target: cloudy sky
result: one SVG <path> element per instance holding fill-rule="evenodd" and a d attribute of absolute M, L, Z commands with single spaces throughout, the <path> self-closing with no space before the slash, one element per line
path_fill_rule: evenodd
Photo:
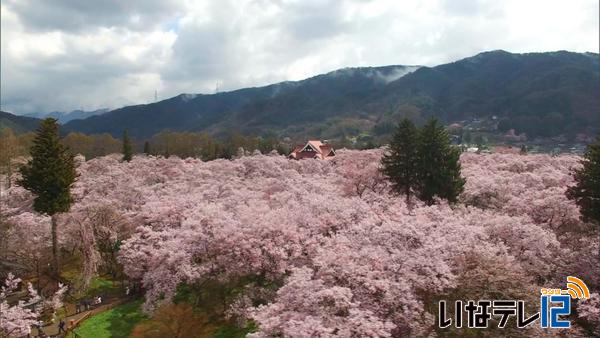
<path fill-rule="evenodd" d="M 160 100 L 181 93 L 213 93 L 218 82 L 221 91 L 260 85 L 286 80 L 296 80 L 343 67 L 400 64 L 431 66 L 473 55 L 484 50 L 503 49 L 513 52 L 529 52 L 562 50 L 599 52 L 599 0 L 425 0 L 415 1 L 393 0 L 257 0 L 235 1 L 223 0 L 203 1 L 181 0 L 107 0 L 103 1 L 59 0 L 1 0 L 1 108 L 18 114 L 59 110 L 111 108 L 153 101 L 156 89 Z"/>

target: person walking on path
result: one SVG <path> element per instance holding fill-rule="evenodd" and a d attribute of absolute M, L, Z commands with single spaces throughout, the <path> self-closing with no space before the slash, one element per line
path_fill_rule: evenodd
<path fill-rule="evenodd" d="M 61 318 L 61 319 L 58 326 L 59 330 L 58 332 L 59 334 L 62 333 L 66 333 L 65 327 L 66 323 L 65 323 L 64 319 Z"/>
<path fill-rule="evenodd" d="M 47 336 L 43 329 L 43 324 L 41 321 L 36 324 L 34 324 L 34 326 L 37 330 L 37 336 L 38 338 L 42 338 L 47 337 Z"/>

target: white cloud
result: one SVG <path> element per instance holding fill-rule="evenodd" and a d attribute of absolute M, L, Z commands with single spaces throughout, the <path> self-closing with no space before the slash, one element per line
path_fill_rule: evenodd
<path fill-rule="evenodd" d="M 389 64 L 434 65 L 473 55 L 484 50 L 503 49 L 513 52 L 565 50 L 598 52 L 598 0 L 565 1 L 517 0 L 425 0 L 421 1 L 367 0 L 326 1 L 298 0 L 194 1 L 190 0 L 100 1 L 49 0 L 41 3 L 25 0 L 3 0 L 1 7 L 1 61 L 2 109 L 21 113 L 56 110 L 114 108 L 124 105 L 152 101 L 156 89 L 162 99 L 182 93 L 213 92 L 217 83 L 222 91 L 286 80 L 296 80 L 343 67 L 385 65 Z"/>

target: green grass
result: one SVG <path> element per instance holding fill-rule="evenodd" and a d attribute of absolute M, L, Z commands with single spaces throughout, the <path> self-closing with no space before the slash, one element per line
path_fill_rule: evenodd
<path fill-rule="evenodd" d="M 103 276 L 93 277 L 90 282 L 88 289 L 84 291 L 80 290 L 80 273 L 79 269 L 75 267 L 70 267 L 72 268 L 65 269 L 61 272 L 61 276 L 68 281 L 69 284 L 74 286 L 73 298 L 76 300 L 94 297 L 99 295 L 103 296 L 124 294 L 124 291 L 122 287 L 119 283 L 114 283 L 112 279 L 108 276 Z"/>
<path fill-rule="evenodd" d="M 115 338 L 128 337 L 131 333 L 135 325 L 147 318 L 141 311 L 141 307 L 142 300 L 122 304 L 114 308 L 91 317 L 83 322 L 75 331 L 81 338 Z"/>
<path fill-rule="evenodd" d="M 106 278 L 100 277 L 95 277 L 90 281 L 90 285 L 86 295 L 88 296 L 111 294 L 117 293 L 119 290 L 118 286 L 115 285 L 112 280 Z"/>
<path fill-rule="evenodd" d="M 246 337 L 246 335 L 252 332 L 256 331 L 257 327 L 254 323 L 250 323 L 247 327 L 241 328 L 233 324 L 226 324 L 221 326 L 217 328 L 213 334 L 213 338 L 241 338 Z"/>

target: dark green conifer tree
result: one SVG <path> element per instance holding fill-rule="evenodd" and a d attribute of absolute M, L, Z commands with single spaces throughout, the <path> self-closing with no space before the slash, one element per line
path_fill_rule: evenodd
<path fill-rule="evenodd" d="M 521 144 L 520 150 L 520 154 L 522 155 L 526 155 L 528 152 L 527 146 L 524 143 L 522 146 Z"/>
<path fill-rule="evenodd" d="M 144 150 L 143 150 L 146 155 L 150 155 L 151 153 L 150 145 L 149 141 L 145 141 L 144 146 Z"/>
<path fill-rule="evenodd" d="M 582 161 L 582 168 L 574 170 L 573 174 L 576 184 L 567 189 L 566 194 L 569 199 L 574 200 L 579 207 L 581 214 L 583 220 L 594 222 L 600 224 L 600 136 L 598 136 L 596 144 L 589 145 Z"/>
<path fill-rule="evenodd" d="M 406 199 L 407 206 L 410 206 L 410 198 L 418 188 L 419 184 L 418 166 L 419 162 L 418 155 L 418 130 L 410 120 L 405 118 L 398 125 L 390 145 L 390 149 L 383 157 L 381 161 L 382 167 L 382 171 L 388 178 L 392 184 L 392 188 L 395 193 L 403 195 Z"/>
<path fill-rule="evenodd" d="M 52 267 L 54 275 L 59 277 L 59 265 L 57 231 L 57 213 L 68 212 L 73 201 L 70 190 L 77 176 L 74 159 L 66 147 L 61 144 L 59 137 L 57 119 L 47 118 L 41 122 L 29 153 L 33 156 L 27 163 L 20 168 L 21 178 L 17 183 L 35 195 L 33 207 L 37 212 L 51 216 L 51 228 L 53 261 Z"/>
<path fill-rule="evenodd" d="M 465 130 L 467 131 L 464 131 L 462 136 L 461 143 L 464 144 L 468 145 L 470 144 L 472 140 L 472 136 L 469 130 Z"/>
<path fill-rule="evenodd" d="M 128 131 L 124 129 L 123 136 L 123 146 L 122 150 L 123 156 L 123 161 L 127 161 L 127 162 L 131 161 L 133 155 L 133 151 L 132 148 L 131 141 L 128 135 Z"/>
<path fill-rule="evenodd" d="M 442 125 L 438 123 L 437 119 L 432 118 L 423 126 L 419 134 L 419 145 L 418 149 L 419 157 L 418 173 L 420 184 L 419 198 L 431 206 L 434 202 L 436 197 L 445 199 L 452 203 L 456 202 L 460 194 L 464 188 L 465 179 L 460 176 L 461 168 L 459 160 L 460 154 L 460 150 L 450 144 L 450 139 L 448 134 Z"/>

